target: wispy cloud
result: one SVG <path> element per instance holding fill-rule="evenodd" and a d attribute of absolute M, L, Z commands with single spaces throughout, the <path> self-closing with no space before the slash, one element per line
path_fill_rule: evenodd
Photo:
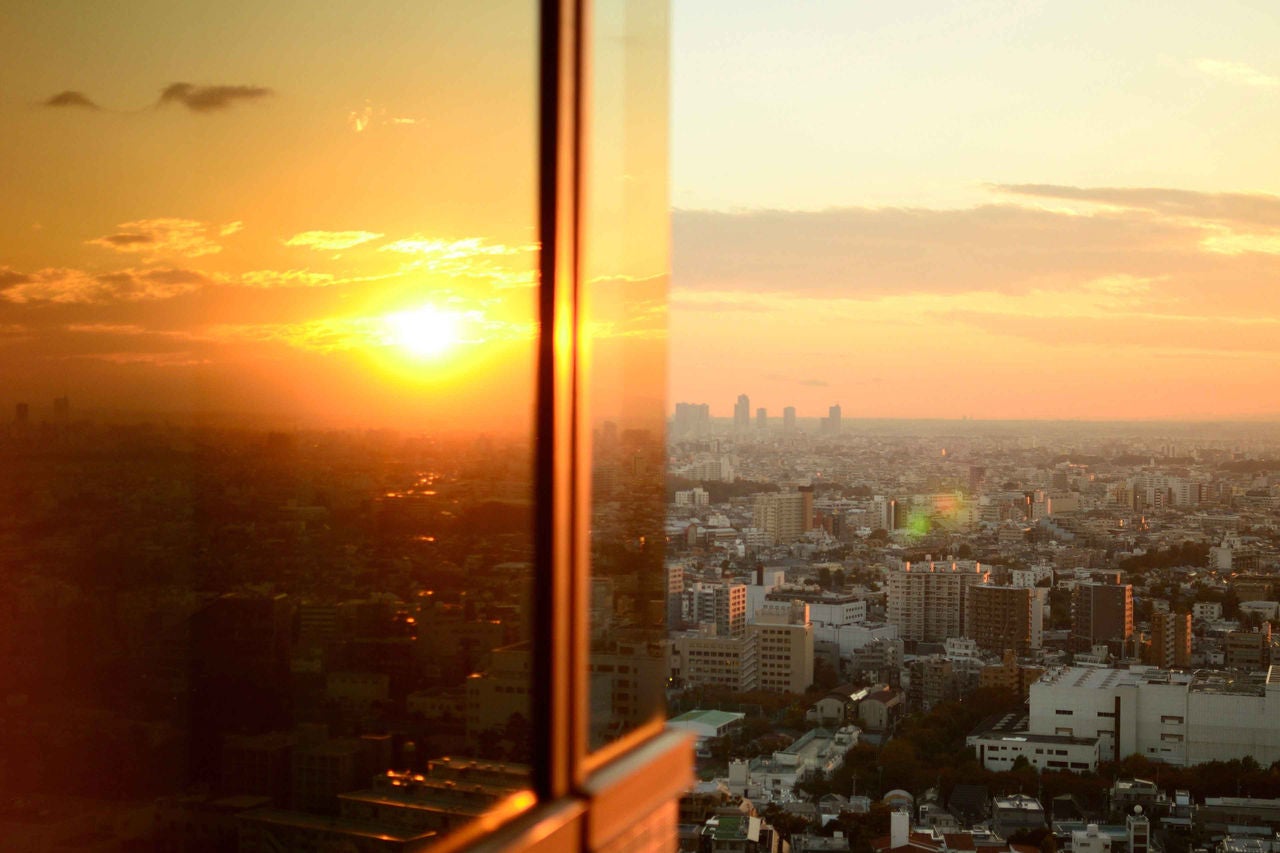
<path fill-rule="evenodd" d="M 1183 217 L 1188 220 L 1280 228 L 1280 196 L 1260 193 L 1209 193 L 1167 188 L 1150 188 L 1080 187 L 1046 184 L 993 184 L 989 187 L 998 192 L 1018 197 L 1076 201 L 1112 207 L 1152 211 L 1166 216 Z"/>
<path fill-rule="evenodd" d="M 1020 204 L 987 205 L 955 210 L 846 208 L 812 212 L 780 211 L 729 212 L 676 211 L 673 217 L 673 299 L 693 311 L 704 306 L 750 311 L 765 297 L 872 300 L 907 294 L 938 296 L 977 293 L 1017 296 L 1039 291 L 1108 301 L 1110 308 L 1143 303 L 1216 313 L 1226 299 L 1270 315 L 1277 314 L 1274 296 L 1258 282 L 1280 280 L 1280 198 L 1262 195 L 1194 193 L 1181 190 L 1010 186 L 997 189 L 1020 197 L 1065 199 L 1099 205 L 1090 211 L 1069 213 Z"/>
<path fill-rule="evenodd" d="M 361 133 L 372 127 L 388 125 L 395 126 L 409 126 L 419 124 L 419 119 L 411 117 L 397 116 L 390 115 L 386 107 L 373 105 L 371 101 L 366 101 L 363 106 L 357 109 L 349 110 L 347 118 L 347 124 L 355 133 Z"/>
<path fill-rule="evenodd" d="M 1280 87 L 1280 77 L 1266 73 L 1243 63 L 1206 58 L 1201 58 L 1194 61 L 1195 68 L 1203 74 L 1216 80 L 1258 88 L 1273 88 Z"/>
<path fill-rule="evenodd" d="M 274 94 L 272 90 L 266 87 L 250 85 L 213 85 L 203 86 L 182 82 L 168 84 L 161 92 L 157 106 L 173 103 L 179 104 L 194 112 L 207 113 L 226 109 L 238 102 L 258 100 Z"/>
<path fill-rule="evenodd" d="M 1221 229 L 1205 237 L 1201 244 L 1207 251 L 1228 255 L 1239 255 L 1247 253 L 1261 253 L 1275 255 L 1280 255 L 1280 233 L 1265 234 L 1233 232 L 1226 229 Z"/>
<path fill-rule="evenodd" d="M 117 232 L 87 241 L 91 245 L 95 245 L 118 252 L 150 255 L 154 256 L 167 254 L 195 257 L 218 253 L 223 247 L 210 236 L 214 234 L 223 235 L 236 231 L 226 232 L 226 226 L 220 228 L 194 220 L 175 218 L 154 218 L 123 223 L 117 226 Z"/>
<path fill-rule="evenodd" d="M 502 288 L 526 286 L 533 283 L 532 263 L 528 256 L 538 249 L 535 244 L 519 245 L 491 244 L 480 238 L 467 238 L 456 240 L 429 238 L 422 235 L 413 236 L 381 246 L 378 250 L 413 256 L 414 260 L 405 266 L 405 270 L 416 270 L 438 275 L 489 279 Z"/>
<path fill-rule="evenodd" d="M 516 247 L 499 244 L 486 244 L 482 238 L 467 238 L 454 241 L 428 238 L 421 235 L 415 235 L 409 238 L 398 240 L 384 246 L 379 250 L 408 254 L 423 255 L 447 260 L 471 258 L 482 256 L 513 255 L 533 250 L 535 246 L 524 246 Z"/>
<path fill-rule="evenodd" d="M 307 270 L 258 270 L 244 273 L 239 278 L 240 283 L 245 286 L 259 288 L 294 287 L 321 287 L 335 284 L 336 278 L 333 274 L 314 272 Z"/>
<path fill-rule="evenodd" d="M 82 92 L 73 90 L 65 90 L 50 97 L 42 102 L 42 106 L 54 108 L 79 108 L 93 110 L 98 110 L 102 108 Z"/>
<path fill-rule="evenodd" d="M 321 251 L 334 251 L 343 250 L 379 239 L 385 235 L 380 233 L 358 230 L 338 231 L 313 230 L 296 234 L 284 242 L 286 246 L 305 247 Z"/>
<path fill-rule="evenodd" d="M 93 273 L 69 268 L 49 268 L 30 273 L 22 273 L 5 267 L 0 273 L 0 299 L 17 304 L 47 303 L 64 304 L 93 304 L 163 300 L 194 291 L 211 282 L 210 278 L 201 273 L 189 270 L 166 268 L 139 270 L 129 269 L 106 273 Z"/>
<path fill-rule="evenodd" d="M 386 273 L 352 276 L 340 276 L 329 273 L 313 271 L 309 269 L 299 269 L 277 270 L 264 269 L 245 272 L 236 276 L 223 276 L 224 283 L 241 285 L 246 287 L 266 289 L 289 288 L 318 288 L 378 281 L 394 278 L 400 275 L 398 271 Z"/>

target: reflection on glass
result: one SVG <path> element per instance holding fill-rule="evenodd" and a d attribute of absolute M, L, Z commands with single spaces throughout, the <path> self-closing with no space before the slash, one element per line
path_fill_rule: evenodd
<path fill-rule="evenodd" d="M 0 836 L 23 848 L 117 842 L 185 850 L 346 849 L 371 837 L 406 843 L 444 834 L 526 788 L 529 750 L 532 370 L 534 335 L 536 43 L 535 4 L 490 2 L 449 9 L 250 2 L 187 7 L 27 4 L 6 14 L 26 43 L 6 46 L 6 131 L 0 138 L 0 348 L 6 412 L 0 445 Z"/>
<path fill-rule="evenodd" d="M 591 23 L 585 235 L 585 332 L 589 375 L 588 416 L 593 427 L 590 619 L 590 747 L 597 748 L 662 715 L 668 666 L 663 558 L 664 422 L 667 274 L 669 259 L 667 172 L 667 9 L 661 1 L 595 3 Z"/>

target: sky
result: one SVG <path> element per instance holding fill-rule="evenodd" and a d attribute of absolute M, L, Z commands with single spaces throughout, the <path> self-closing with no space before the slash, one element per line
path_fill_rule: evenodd
<path fill-rule="evenodd" d="M 50 0 L 17 0 L 0 20 L 0 111 L 6 131 L 0 141 L 0 393 L 6 412 L 23 400 L 39 418 L 65 393 L 75 413 L 236 412 L 289 423 L 524 431 L 531 429 L 534 339 L 536 47 L 532 4 L 506 0 L 469 4 L 465 16 L 439 4 L 383 4 L 354 14 L 346 2 L 178 4 L 141 0 L 123 6 Z"/>
<path fill-rule="evenodd" d="M 1270 3 L 939 2 L 903 4 L 743 1 L 673 3 L 671 136 L 673 227 L 669 394 L 671 401 L 709 402 L 714 416 L 728 416 L 739 392 L 777 416 L 785 405 L 815 417 L 837 402 L 847 417 L 1122 419 L 1280 419 L 1280 176 L 1275 157 L 1280 128 L 1280 8 Z"/>
<path fill-rule="evenodd" d="M 839 402 L 847 417 L 1094 418 L 1280 418 L 1280 276 L 1280 172 L 1274 167 L 1280 118 L 1280 13 L 1272 3 L 933 2 L 916 4 L 682 0 L 671 3 L 669 178 L 671 280 L 665 303 L 667 241 L 638 227 L 662 219 L 664 158 L 648 155 L 667 135 L 662 52 L 644 52 L 641 4 L 599 16 L 589 149 L 588 332 L 596 418 L 645 409 L 662 391 L 661 327 L 669 321 L 667 401 L 707 402 L 724 417 L 740 392 L 776 414 L 791 404 L 810 417 Z M 63 394 L 77 412 L 240 411 L 305 422 L 527 432 L 531 424 L 534 338 L 536 45 L 532 2 L 377 4 L 353 15 L 349 1 L 85 4 L 74 0 L 13 0 L 0 20 L 0 186 L 0 412 L 27 401 L 38 418 Z"/>

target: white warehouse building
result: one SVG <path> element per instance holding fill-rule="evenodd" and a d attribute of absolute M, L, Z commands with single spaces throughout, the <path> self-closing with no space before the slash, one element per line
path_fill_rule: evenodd
<path fill-rule="evenodd" d="M 1251 756 L 1264 766 L 1280 759 L 1280 666 L 1256 673 L 1214 671 L 1174 672 L 1136 665 L 1128 670 L 1067 667 L 1051 670 L 1030 687 L 1029 733 L 1080 738 L 1098 738 L 1101 760 L 1118 760 L 1133 754 L 1175 765 L 1190 765 Z"/>

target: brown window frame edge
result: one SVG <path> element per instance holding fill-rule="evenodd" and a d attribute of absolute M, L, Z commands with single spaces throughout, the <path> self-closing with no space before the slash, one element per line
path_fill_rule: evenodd
<path fill-rule="evenodd" d="M 692 742 L 688 735 L 667 730 L 660 715 L 593 753 L 588 748 L 588 608 L 591 445 L 589 429 L 581 423 L 586 379 L 581 352 L 582 224 L 590 11 L 594 0 L 539 0 L 538 211 L 539 271 L 535 430 L 534 592 L 532 725 L 534 742 L 532 774 L 533 803 L 517 795 L 465 827 L 427 845 L 433 852 L 513 850 L 562 851 L 599 848 L 685 790 L 693 780 Z"/>

